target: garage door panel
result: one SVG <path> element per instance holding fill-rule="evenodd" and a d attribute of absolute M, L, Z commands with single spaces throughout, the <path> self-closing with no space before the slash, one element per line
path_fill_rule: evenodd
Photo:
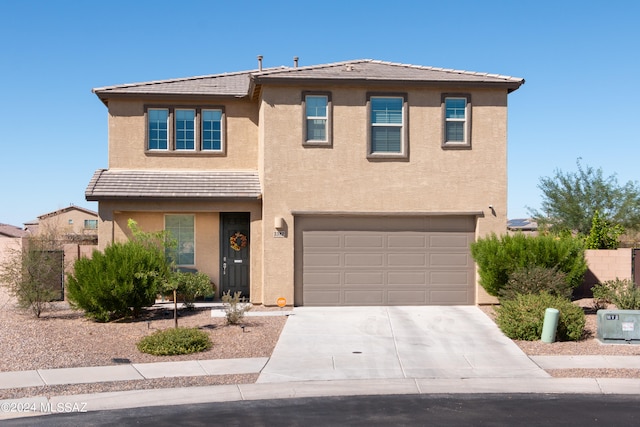
<path fill-rule="evenodd" d="M 362 248 L 367 248 L 380 249 L 384 247 L 384 237 L 379 235 L 371 235 L 367 234 L 363 235 L 353 234 L 345 234 L 344 239 L 344 247 L 353 249 Z"/>
<path fill-rule="evenodd" d="M 382 305 L 385 303 L 384 298 L 384 291 L 380 290 L 360 291 L 349 290 L 344 292 L 344 297 L 345 305 Z"/>
<path fill-rule="evenodd" d="M 305 266 L 312 267 L 339 267 L 341 264 L 341 258 L 340 254 L 335 253 L 331 254 L 325 253 L 307 253 L 304 257 Z"/>
<path fill-rule="evenodd" d="M 426 290 L 390 290 L 387 295 L 387 303 L 390 305 L 424 305 L 428 303 L 428 294 Z"/>
<path fill-rule="evenodd" d="M 390 287 L 400 285 L 413 285 L 428 286 L 428 277 L 427 273 L 423 271 L 424 272 L 389 272 L 387 276 L 387 283 Z"/>
<path fill-rule="evenodd" d="M 324 273 L 320 272 L 316 273 L 310 272 L 304 274 L 304 283 L 311 287 L 316 285 L 325 286 L 335 286 L 339 287 L 342 282 L 341 274 L 338 272 L 328 272 Z"/>
<path fill-rule="evenodd" d="M 425 253 L 403 253 L 401 254 L 391 253 L 387 255 L 387 267 L 420 267 L 424 268 L 426 264 L 427 257 Z"/>
<path fill-rule="evenodd" d="M 427 241 L 426 236 L 422 235 L 411 234 L 397 233 L 400 235 L 396 235 L 390 234 L 388 237 L 388 248 L 397 248 L 405 250 L 409 249 L 418 248 L 426 248 Z"/>
<path fill-rule="evenodd" d="M 469 238 L 464 235 L 451 235 L 451 232 L 449 235 L 443 234 L 438 235 L 430 236 L 429 241 L 429 246 L 432 248 L 459 248 L 465 250 L 469 247 L 470 243 Z"/>
<path fill-rule="evenodd" d="M 305 299 L 309 301 L 306 305 L 329 306 L 333 306 L 342 305 L 342 298 L 340 290 L 324 290 L 322 291 L 305 291 Z"/>
<path fill-rule="evenodd" d="M 311 234 L 305 237 L 304 245 L 307 250 L 315 248 L 327 248 L 336 249 L 341 247 L 341 236 L 338 234 Z"/>
<path fill-rule="evenodd" d="M 438 291 L 430 291 L 429 296 L 430 304 L 439 305 L 469 304 L 473 303 L 470 299 L 470 292 L 463 290 L 458 291 L 448 290 L 442 290 Z"/>
<path fill-rule="evenodd" d="M 454 266 L 463 267 L 468 267 L 470 264 L 469 255 L 462 253 L 432 253 L 429 257 L 429 265 L 432 267 Z"/>
<path fill-rule="evenodd" d="M 364 253 L 344 253 L 344 263 L 345 267 L 367 267 L 378 268 L 384 266 L 384 262 L 385 256 L 381 253 L 374 253 L 370 254 Z"/>
<path fill-rule="evenodd" d="M 472 277 L 472 272 L 461 271 L 455 271 L 445 270 L 443 271 L 434 271 L 429 273 L 429 283 L 436 285 L 448 285 L 452 286 L 457 285 L 464 286 L 468 286 L 469 283 Z"/>
<path fill-rule="evenodd" d="M 344 285 L 361 285 L 380 286 L 385 283 L 385 278 L 383 272 L 344 272 Z"/>

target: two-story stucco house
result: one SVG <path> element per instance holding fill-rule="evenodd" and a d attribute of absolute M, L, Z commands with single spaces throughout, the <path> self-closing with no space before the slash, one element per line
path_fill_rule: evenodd
<path fill-rule="evenodd" d="M 169 230 L 178 243 L 177 264 L 207 273 L 221 291 L 240 291 L 255 304 L 274 305 L 283 297 L 288 305 L 416 305 L 473 304 L 491 300 L 478 285 L 469 246 L 477 237 L 505 231 L 507 216 L 507 96 L 525 82 L 514 77 L 368 60 L 359 60 L 311 66 L 300 66 L 263 68 L 260 56 L 258 70 L 97 88 L 93 91 L 109 109 L 109 168 L 96 171 L 86 190 L 86 200 L 99 202 L 99 246 L 128 237 L 127 219 L 134 219 L 144 231 Z"/>

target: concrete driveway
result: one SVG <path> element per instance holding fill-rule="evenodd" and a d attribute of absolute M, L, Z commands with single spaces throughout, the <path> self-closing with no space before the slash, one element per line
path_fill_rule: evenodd
<path fill-rule="evenodd" d="M 397 307 L 297 307 L 289 317 L 270 360 L 261 372 L 258 383 L 266 383 L 313 380 L 413 378 L 539 378 L 549 376 L 523 353 L 510 339 L 506 338 L 496 326 L 479 308 L 472 306 L 406 306 Z"/>

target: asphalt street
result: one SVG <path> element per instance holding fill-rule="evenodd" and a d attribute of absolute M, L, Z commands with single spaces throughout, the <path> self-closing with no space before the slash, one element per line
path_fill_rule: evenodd
<path fill-rule="evenodd" d="M 631 426 L 640 424 L 640 395 L 561 395 L 527 394 L 514 395 L 504 394 L 458 394 L 454 395 L 397 395 L 307 398 L 226 402 L 215 403 L 113 410 L 82 413 L 70 413 L 3 421 L 5 426 L 130 426 L 137 425 L 158 427 L 179 425 L 186 426 L 215 425 L 226 426 L 397 426 L 502 426 L 515 425 L 538 426 Z"/>

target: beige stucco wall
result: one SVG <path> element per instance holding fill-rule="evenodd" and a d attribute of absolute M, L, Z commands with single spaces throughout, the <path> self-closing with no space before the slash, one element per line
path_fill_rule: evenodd
<path fill-rule="evenodd" d="M 225 101 L 224 106 L 226 118 L 225 127 L 226 156 L 189 152 L 175 152 L 162 153 L 145 151 L 146 138 L 145 105 L 173 107 L 177 105 L 188 107 L 220 107 L 221 103 L 216 101 L 186 100 L 181 101 L 156 99 L 151 101 L 114 99 L 109 101 L 109 168 L 138 170 L 143 169 L 162 170 L 199 169 L 256 170 L 258 161 L 257 110 L 255 103 L 241 100 Z"/>
<path fill-rule="evenodd" d="M 47 234 L 51 233 L 56 235 L 73 234 L 97 234 L 97 230 L 93 229 L 84 229 L 84 220 L 94 220 L 98 219 L 97 215 L 93 215 L 87 212 L 75 208 L 64 212 L 44 218 L 39 218 L 39 223 L 37 229 L 37 234 Z"/>
<path fill-rule="evenodd" d="M 302 146 L 302 131 L 301 88 L 264 87 L 260 118 L 262 125 L 261 142 L 264 150 L 263 193 L 265 234 L 264 251 L 265 303 L 270 303 L 282 296 L 293 301 L 293 211 L 375 213 L 404 212 L 440 213 L 483 212 L 477 222 L 477 237 L 493 232 L 500 233 L 506 229 L 507 189 L 506 177 L 507 95 L 506 90 L 473 90 L 454 88 L 424 88 L 408 90 L 409 160 L 367 160 L 366 132 L 368 124 L 366 98 L 369 87 L 330 88 L 333 102 L 333 144 L 331 148 Z M 446 150 L 442 148 L 442 123 L 441 96 L 443 92 L 457 92 L 472 93 L 472 150 Z M 273 238 L 275 217 L 283 217 L 287 226 L 288 238 Z M 398 92 L 398 87 L 376 88 L 376 92 Z M 482 303 L 486 295 L 481 288 L 477 294 L 477 302 Z"/>

